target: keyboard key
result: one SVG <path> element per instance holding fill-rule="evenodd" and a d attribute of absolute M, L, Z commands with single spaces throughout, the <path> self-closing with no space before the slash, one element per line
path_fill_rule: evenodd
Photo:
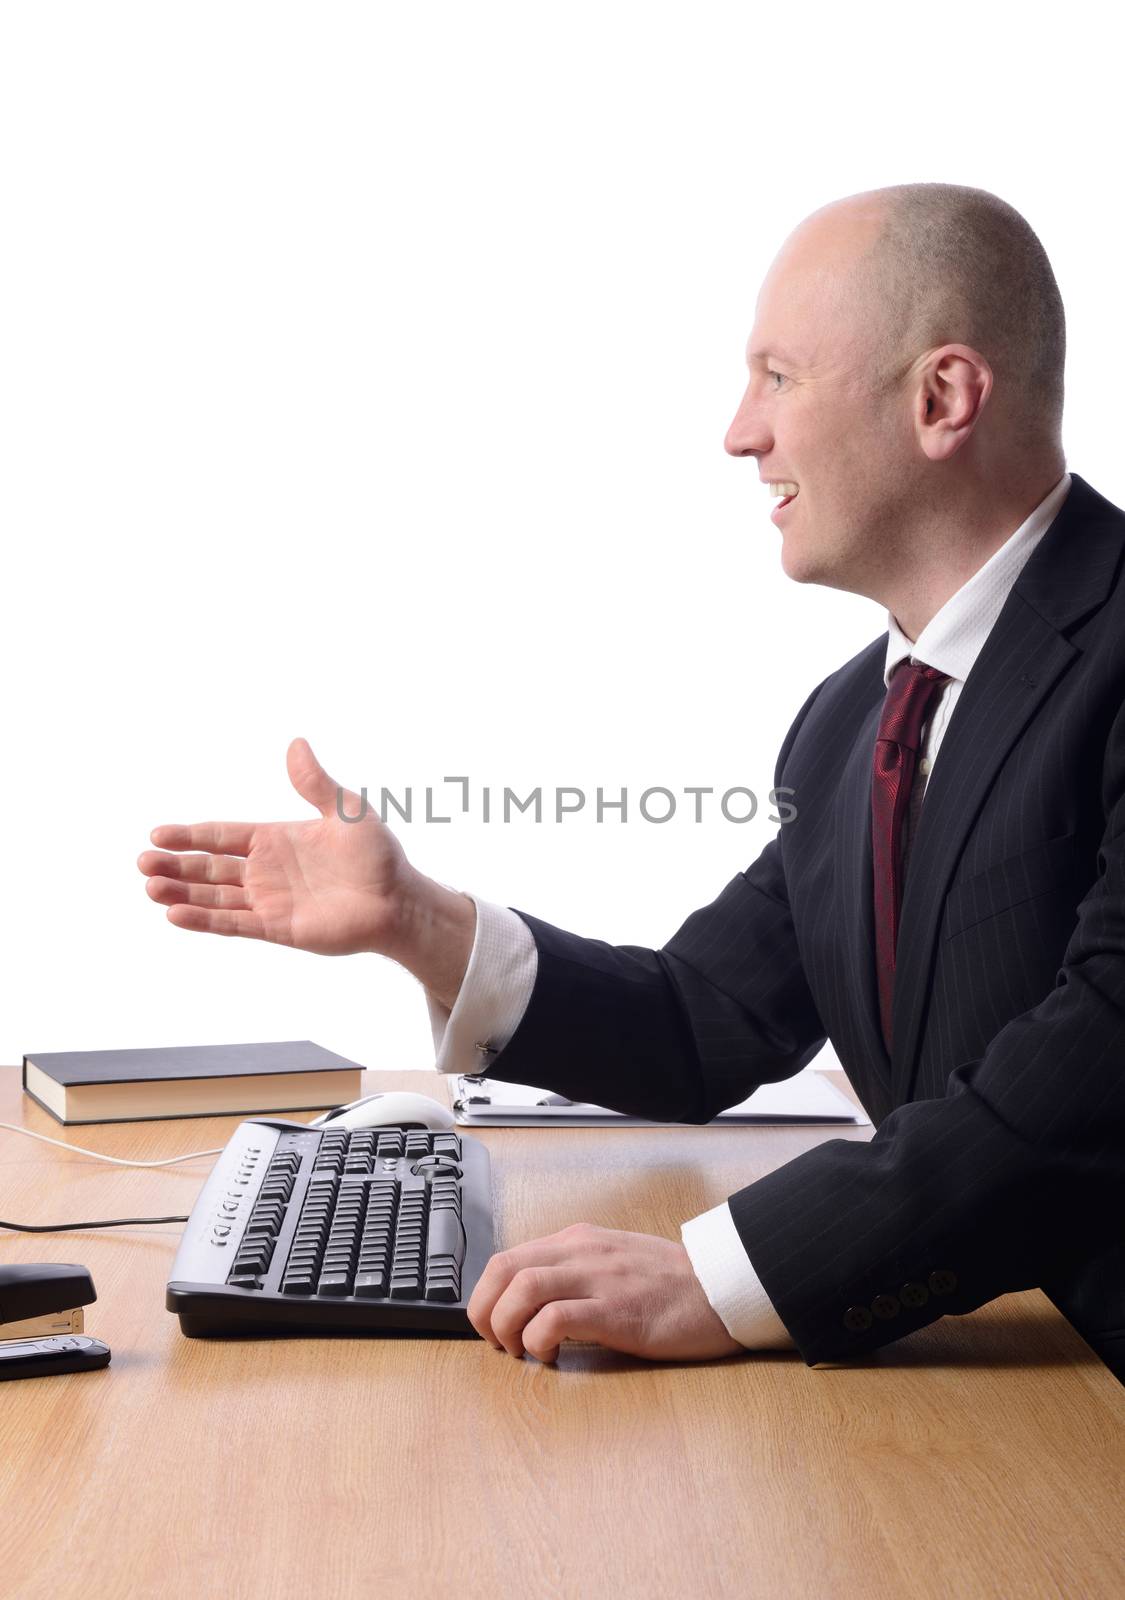
<path fill-rule="evenodd" d="M 233 1272 L 246 1272 L 257 1274 L 263 1273 L 268 1265 L 268 1257 L 236 1255 L 233 1265 Z"/>
<path fill-rule="evenodd" d="M 317 1294 L 338 1297 L 345 1296 L 350 1293 L 350 1275 L 346 1272 L 334 1272 L 332 1273 L 322 1273 L 317 1285 Z"/>
<path fill-rule="evenodd" d="M 437 1258 L 446 1259 L 460 1267 L 464 1259 L 464 1235 L 460 1220 L 454 1212 L 449 1210 L 432 1211 L 429 1220 L 427 1248 L 427 1258 L 431 1263 Z"/>
<path fill-rule="evenodd" d="M 356 1274 L 353 1293 L 358 1298 L 382 1298 L 386 1297 L 387 1277 L 385 1270 L 362 1270 Z"/>
<path fill-rule="evenodd" d="M 426 1282 L 425 1297 L 428 1301 L 439 1303 L 457 1303 L 460 1298 L 459 1280 L 443 1277 L 441 1278 L 428 1278 Z"/>

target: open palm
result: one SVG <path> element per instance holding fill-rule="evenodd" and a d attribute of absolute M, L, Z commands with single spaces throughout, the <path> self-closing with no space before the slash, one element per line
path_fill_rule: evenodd
<path fill-rule="evenodd" d="M 150 836 L 157 849 L 144 852 L 137 860 L 151 898 L 168 907 L 168 920 L 184 929 L 267 940 L 320 954 L 336 955 L 365 951 L 387 952 L 394 940 L 403 887 L 413 872 L 396 837 L 370 809 L 361 821 L 344 822 L 337 811 L 337 787 L 317 761 L 306 740 L 295 739 L 287 751 L 287 770 L 297 792 L 320 811 L 319 819 L 272 823 L 215 822 L 157 827 Z M 355 792 L 342 791 L 342 808 L 347 816 L 358 817 L 362 802 Z"/>

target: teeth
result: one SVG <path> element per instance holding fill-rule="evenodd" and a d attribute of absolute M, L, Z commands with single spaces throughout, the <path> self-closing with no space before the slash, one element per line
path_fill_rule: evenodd
<path fill-rule="evenodd" d="M 797 484 L 790 482 L 770 482 L 769 486 L 770 496 L 775 497 L 791 496 L 798 494 L 798 488 Z"/>

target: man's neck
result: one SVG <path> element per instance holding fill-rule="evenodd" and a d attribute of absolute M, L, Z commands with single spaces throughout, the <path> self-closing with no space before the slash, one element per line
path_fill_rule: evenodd
<path fill-rule="evenodd" d="M 913 641 L 951 597 L 1002 547 L 1038 506 L 1067 470 L 1062 461 L 1037 475 L 1033 482 L 1026 479 L 1019 492 L 994 501 L 983 515 L 979 505 L 974 506 L 972 520 L 976 528 L 965 537 L 971 519 L 957 516 L 929 525 L 915 547 L 923 554 L 914 560 L 893 593 L 881 597 L 905 635 Z"/>

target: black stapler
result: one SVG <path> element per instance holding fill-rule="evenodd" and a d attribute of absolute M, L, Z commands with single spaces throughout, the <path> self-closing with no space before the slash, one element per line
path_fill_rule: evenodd
<path fill-rule="evenodd" d="M 78 1265 L 43 1264 L 0 1266 L 0 1380 L 77 1371 L 107 1366 L 111 1353 L 107 1345 L 84 1334 L 82 1307 L 97 1299 L 90 1272 Z"/>

